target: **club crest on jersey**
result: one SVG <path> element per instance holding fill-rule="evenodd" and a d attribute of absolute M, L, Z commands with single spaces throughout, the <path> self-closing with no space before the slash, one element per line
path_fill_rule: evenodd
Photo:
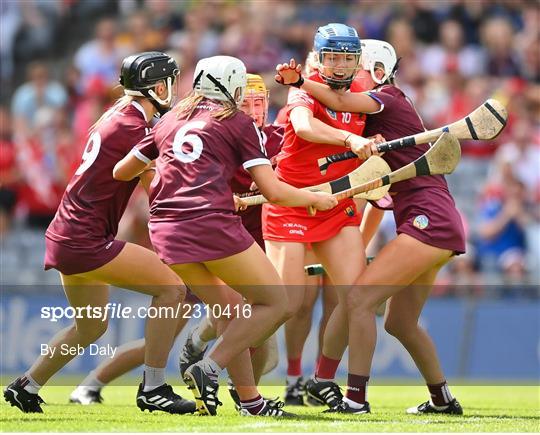
<path fill-rule="evenodd" d="M 328 108 L 326 108 L 326 111 L 331 118 L 335 120 L 337 120 L 337 116 L 336 112 Z"/>
<path fill-rule="evenodd" d="M 354 217 L 355 215 L 355 211 L 354 207 L 350 206 L 348 206 L 344 211 L 346 215 L 350 217 Z"/>
<path fill-rule="evenodd" d="M 413 221 L 413 225 L 417 228 L 422 230 L 426 228 L 429 224 L 429 220 L 427 216 L 425 215 L 419 215 L 415 217 Z"/>

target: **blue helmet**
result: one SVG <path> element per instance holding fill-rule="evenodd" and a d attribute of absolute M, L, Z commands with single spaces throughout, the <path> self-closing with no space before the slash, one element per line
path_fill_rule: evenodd
<path fill-rule="evenodd" d="M 348 53 L 356 55 L 356 66 L 351 72 L 350 76 L 342 79 L 337 79 L 334 77 L 328 77 L 323 74 L 319 68 L 321 77 L 331 86 L 335 88 L 348 87 L 352 82 L 358 70 L 359 66 L 361 50 L 361 42 L 359 37 L 357 31 L 353 28 L 344 24 L 336 23 L 330 23 L 326 25 L 319 27 L 314 38 L 314 50 L 318 56 L 319 64 L 323 63 L 323 57 L 325 53 Z"/>

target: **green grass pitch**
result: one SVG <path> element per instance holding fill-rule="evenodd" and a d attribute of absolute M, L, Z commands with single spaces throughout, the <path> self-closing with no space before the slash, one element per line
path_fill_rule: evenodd
<path fill-rule="evenodd" d="M 372 414 L 352 417 L 319 414 L 324 408 L 312 407 L 288 407 L 288 411 L 298 413 L 298 419 L 249 418 L 237 416 L 225 387 L 220 388 L 220 399 L 224 402 L 217 417 L 189 416 L 175 416 L 157 412 L 151 413 L 139 411 L 134 402 L 136 390 L 134 386 L 110 386 L 103 390 L 104 404 L 91 406 L 69 405 L 67 401 L 72 388 L 65 386 L 44 387 L 41 394 L 47 404 L 43 406 L 45 414 L 24 414 L 2 401 L 0 408 L 0 428 L 2 432 L 87 432 L 326 432 L 540 432 L 540 390 L 538 386 L 453 386 L 452 391 L 464 406 L 465 416 L 410 416 L 405 414 L 405 409 L 426 400 L 426 388 L 416 386 L 372 386 L 369 390 L 369 399 L 372 406 Z M 274 397 L 282 393 L 283 387 L 260 387 L 266 397 Z M 175 390 L 186 397 L 192 397 L 184 387 L 176 386 Z"/>

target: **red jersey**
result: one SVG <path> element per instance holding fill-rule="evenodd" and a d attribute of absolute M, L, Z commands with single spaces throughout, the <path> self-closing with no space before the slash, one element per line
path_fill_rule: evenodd
<path fill-rule="evenodd" d="M 305 107 L 311 111 L 315 118 L 332 127 L 350 132 L 361 136 L 364 130 L 366 115 L 346 112 L 335 112 L 328 108 L 301 89 L 290 88 L 286 109 L 286 122 L 282 150 L 278 155 L 276 173 L 280 179 L 296 187 L 305 187 L 315 185 L 336 179 L 350 172 L 358 167 L 360 163 L 358 159 L 343 161 L 330 166 L 325 176 L 320 174 L 317 159 L 345 151 L 344 147 L 333 145 L 309 142 L 297 136 L 290 120 L 290 111 L 296 107 Z M 358 83 L 353 82 L 351 86 L 351 92 L 360 92 L 364 90 L 359 88 Z M 308 79 L 323 83 L 318 73 L 314 73 Z"/>
<path fill-rule="evenodd" d="M 223 107 L 205 98 L 197 107 L 189 119 L 179 118 L 174 110 L 165 115 L 149 134 L 133 150 L 134 155 L 143 161 L 148 162 L 156 159 L 156 174 L 151 185 L 150 200 L 150 222 L 181 221 L 212 213 L 234 214 L 234 204 L 230 182 L 240 165 L 245 169 L 262 164 L 271 164 L 266 156 L 261 132 L 250 117 L 242 112 L 238 112 L 229 119 L 219 121 L 211 116 L 213 111 Z"/>
<path fill-rule="evenodd" d="M 133 102 L 115 113 L 101 124 L 90 136 L 82 157 L 82 162 L 67 187 L 55 216 L 45 233 L 47 238 L 71 247 L 90 249 L 103 246 L 103 240 L 113 240 L 117 233 L 119 223 L 134 189 L 138 182 L 138 178 L 128 182 L 114 180 L 112 174 L 115 164 L 123 158 L 149 131 L 143 108 L 137 102 Z"/>
<path fill-rule="evenodd" d="M 385 85 L 368 92 L 370 96 L 381 104 L 381 110 L 377 113 L 368 115 L 366 123 L 365 134 L 371 136 L 379 133 L 388 141 L 415 134 L 425 131 L 424 125 L 413 104 L 400 89 L 392 85 Z M 385 153 L 382 157 L 389 165 L 393 171 L 410 163 L 425 153 L 429 148 L 429 144 L 421 144 L 419 145 Z M 447 190 L 447 184 L 443 175 L 417 177 L 391 185 L 390 191 L 395 192 L 433 186 L 441 187 Z"/>

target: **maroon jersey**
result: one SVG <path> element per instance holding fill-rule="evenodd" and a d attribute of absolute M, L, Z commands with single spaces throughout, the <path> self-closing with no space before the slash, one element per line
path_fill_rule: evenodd
<path fill-rule="evenodd" d="M 366 125 L 363 136 L 368 137 L 379 133 L 388 141 L 419 133 L 425 130 L 423 123 L 412 103 L 400 89 L 392 85 L 386 85 L 368 92 L 371 97 L 381 104 L 381 111 L 367 116 Z M 393 171 L 413 161 L 425 153 L 429 148 L 428 143 L 385 153 L 382 157 L 389 165 Z M 446 179 L 441 175 L 418 177 L 392 184 L 390 191 L 395 192 L 433 186 L 447 188 Z"/>
<path fill-rule="evenodd" d="M 234 204 L 230 182 L 239 166 L 243 166 L 245 170 L 253 166 L 270 163 L 266 156 L 261 133 L 250 117 L 242 112 L 238 112 L 227 120 L 220 121 L 212 117 L 212 112 L 223 107 L 209 100 L 203 100 L 197 107 L 189 119 L 178 118 L 176 111 L 169 112 L 133 150 L 135 156 L 146 162 L 156 159 L 156 175 L 151 185 L 150 202 L 151 222 L 181 221 L 212 213 L 234 214 Z"/>
<path fill-rule="evenodd" d="M 264 242 L 262 238 L 261 206 L 252 206 L 243 211 L 237 213 L 241 216 L 243 225 L 260 245 L 264 248 Z M 280 150 L 283 137 L 284 126 L 274 125 L 266 125 L 263 130 L 262 133 L 266 151 L 267 157 L 273 162 Z M 246 170 L 241 167 L 236 172 L 231 182 L 232 191 L 240 196 L 244 194 L 258 194 L 259 192 L 250 191 L 250 187 L 253 181 L 250 174 Z"/>
<path fill-rule="evenodd" d="M 149 131 L 143 108 L 137 102 L 133 102 L 104 121 L 91 135 L 82 157 L 82 162 L 68 185 L 55 216 L 46 232 L 46 237 L 52 240 L 74 248 L 96 249 L 102 247 L 104 240 L 109 241 L 113 240 L 117 233 L 119 223 L 134 189 L 138 182 L 138 178 L 128 182 L 114 180 L 112 174 L 115 164 L 123 158 Z"/>

